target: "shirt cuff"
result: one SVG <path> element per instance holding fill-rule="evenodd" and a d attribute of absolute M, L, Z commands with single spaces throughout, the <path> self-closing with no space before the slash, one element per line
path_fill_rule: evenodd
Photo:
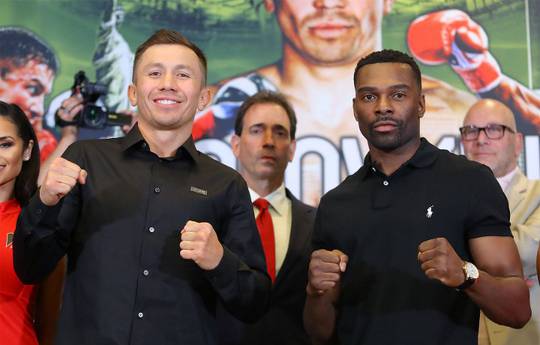
<path fill-rule="evenodd" d="M 30 200 L 28 205 L 24 208 L 24 222 L 28 225 L 31 230 L 32 235 L 39 239 L 46 237 L 55 232 L 58 226 L 58 217 L 61 209 L 62 199 L 57 205 L 51 206 L 44 205 L 39 196 L 39 190 Z"/>
<path fill-rule="evenodd" d="M 228 287 L 234 281 L 236 276 L 239 269 L 239 260 L 237 256 L 231 251 L 227 247 L 223 246 L 223 256 L 220 262 L 215 268 L 211 270 L 205 271 L 207 277 L 215 289 L 221 290 Z"/>

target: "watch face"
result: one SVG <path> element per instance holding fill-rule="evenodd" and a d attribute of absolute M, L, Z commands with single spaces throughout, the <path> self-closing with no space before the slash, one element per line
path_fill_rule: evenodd
<path fill-rule="evenodd" d="M 477 279 L 479 276 L 479 272 L 475 265 L 467 261 L 464 267 L 466 274 L 466 279 Z"/>

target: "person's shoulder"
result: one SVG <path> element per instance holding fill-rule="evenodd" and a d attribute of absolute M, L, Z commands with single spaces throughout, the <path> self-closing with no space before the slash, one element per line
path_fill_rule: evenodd
<path fill-rule="evenodd" d="M 367 168 L 363 165 L 360 169 L 353 174 L 348 176 L 339 184 L 334 188 L 329 191 L 322 196 L 320 202 L 319 207 L 324 204 L 328 202 L 336 202 L 342 200 L 347 200 L 354 197 L 358 195 L 357 191 L 361 188 L 360 183 L 361 185 L 363 177 L 366 173 Z"/>
<path fill-rule="evenodd" d="M 237 171 L 231 167 L 219 161 L 204 153 L 197 151 L 199 163 L 203 169 L 199 172 L 202 173 L 212 175 L 219 175 L 223 177 L 227 177 L 231 179 L 238 179 L 238 178 L 242 179 L 241 175 Z"/>
<path fill-rule="evenodd" d="M 292 205 L 302 211 L 308 212 L 312 212 L 316 210 L 316 208 L 312 206 L 307 204 L 295 197 L 289 189 L 286 189 L 286 193 L 287 197 L 291 200 Z"/>
<path fill-rule="evenodd" d="M 437 162 L 448 177 L 460 180 L 477 181 L 480 179 L 486 179 L 495 180 L 493 173 L 489 167 L 483 164 L 470 160 L 465 156 L 456 154 L 443 149 L 439 149 Z"/>

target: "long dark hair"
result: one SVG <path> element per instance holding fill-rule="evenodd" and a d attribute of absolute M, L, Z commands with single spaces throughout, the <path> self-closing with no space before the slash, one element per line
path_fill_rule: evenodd
<path fill-rule="evenodd" d="M 40 155 L 38 143 L 35 133 L 32 126 L 23 111 L 16 104 L 10 104 L 0 101 L 0 116 L 7 119 L 17 127 L 18 135 L 23 141 L 24 150 L 27 148 L 31 140 L 34 142 L 29 160 L 23 162 L 21 171 L 16 178 L 14 193 L 16 199 L 22 207 L 26 205 L 31 197 L 35 192 L 37 188 L 37 181 L 39 173 L 40 161 Z"/>

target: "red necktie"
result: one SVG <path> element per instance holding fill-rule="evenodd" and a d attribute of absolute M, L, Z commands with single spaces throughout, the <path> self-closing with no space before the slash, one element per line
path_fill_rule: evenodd
<path fill-rule="evenodd" d="M 267 271 L 271 278 L 273 283 L 275 280 L 275 247 L 274 230 L 271 215 L 268 208 L 270 203 L 265 199 L 259 198 L 253 204 L 259 209 L 259 213 L 256 219 L 256 222 L 260 236 L 266 260 L 267 267 Z"/>

